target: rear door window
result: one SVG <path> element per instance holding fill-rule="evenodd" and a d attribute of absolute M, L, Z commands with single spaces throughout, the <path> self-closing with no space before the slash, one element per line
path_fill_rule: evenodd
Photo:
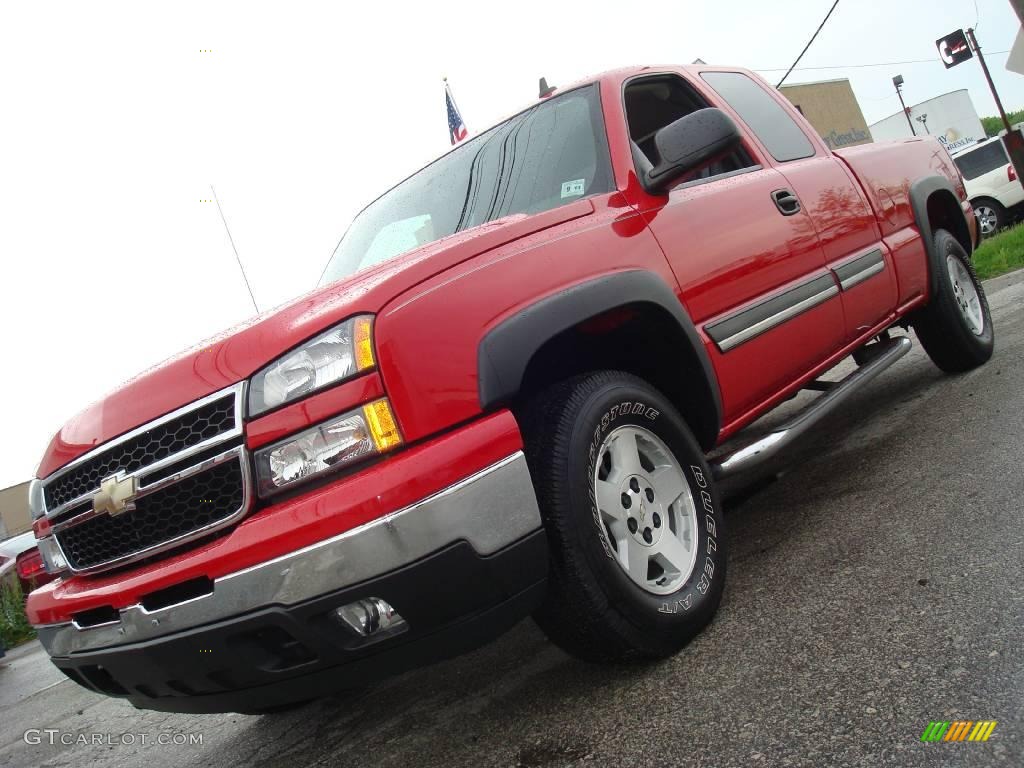
<path fill-rule="evenodd" d="M 977 149 L 957 155 L 954 160 L 965 179 L 972 180 L 992 171 L 1007 165 L 1009 161 L 1001 141 L 991 141 Z"/>
<path fill-rule="evenodd" d="M 783 108 L 757 83 L 745 74 L 729 72 L 705 72 L 700 75 L 730 106 L 751 129 L 775 160 L 783 162 L 810 157 L 816 153 L 814 147 L 802 129 Z"/>

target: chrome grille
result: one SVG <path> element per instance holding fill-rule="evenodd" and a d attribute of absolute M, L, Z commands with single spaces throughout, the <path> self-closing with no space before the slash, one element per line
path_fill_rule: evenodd
<path fill-rule="evenodd" d="M 248 460 L 242 437 L 242 383 L 172 412 L 95 449 L 43 481 L 43 496 L 56 541 L 73 572 L 98 572 L 166 552 L 230 524 L 247 511 L 250 495 Z M 133 488 L 127 509 L 110 508 L 102 501 L 94 502 L 103 481 L 113 478 Z"/>
<path fill-rule="evenodd" d="M 55 509 L 95 490 L 103 479 L 122 471 L 129 474 L 193 447 L 219 435 L 231 432 L 235 426 L 235 396 L 229 393 L 201 407 L 152 426 L 141 433 L 128 438 L 77 465 L 46 483 L 44 492 L 47 509 Z"/>
<path fill-rule="evenodd" d="M 135 511 L 114 517 L 105 514 L 91 517 L 80 524 L 68 527 L 55 535 L 69 564 L 75 570 L 92 569 L 112 563 L 129 554 L 145 552 L 164 543 L 180 539 L 210 526 L 234 514 L 240 507 L 244 498 L 243 477 L 244 468 L 239 460 L 233 460 L 187 478 L 138 500 Z"/>

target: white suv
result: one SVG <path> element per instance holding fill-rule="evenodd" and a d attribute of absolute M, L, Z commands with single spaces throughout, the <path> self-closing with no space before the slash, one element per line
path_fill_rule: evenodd
<path fill-rule="evenodd" d="M 1013 213 L 1011 209 L 1024 201 L 1024 190 L 1010 162 L 1001 138 L 995 137 L 977 143 L 952 155 L 963 176 L 968 196 L 975 212 L 983 236 L 991 235 L 1008 224 Z"/>

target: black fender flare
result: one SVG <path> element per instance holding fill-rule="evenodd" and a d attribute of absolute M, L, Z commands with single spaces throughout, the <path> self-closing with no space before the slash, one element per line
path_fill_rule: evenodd
<path fill-rule="evenodd" d="M 928 214 L 928 200 L 936 191 L 947 191 L 957 203 L 959 210 L 959 198 L 950 180 L 946 176 L 934 175 L 919 179 L 911 184 L 908 197 L 910 201 L 915 221 L 920 232 L 928 258 L 930 294 L 934 295 L 937 289 L 938 271 L 933 268 L 937 263 L 937 256 L 934 251 L 934 244 L 933 240 L 934 230 Z M 975 245 L 971 242 L 971 251 Z"/>
<path fill-rule="evenodd" d="M 722 419 L 721 397 L 717 379 L 706 349 L 689 315 L 671 288 L 658 274 L 645 270 L 627 270 L 589 280 L 539 300 L 501 322 L 486 333 L 478 345 L 478 392 L 481 409 L 487 410 L 512 401 L 519 393 L 529 361 L 543 345 L 559 334 L 585 321 L 614 309 L 631 305 L 653 304 L 662 309 L 677 322 L 691 349 L 681 351 L 678 360 L 682 375 L 698 373 L 703 402 L 712 404 L 714 411 L 711 421 L 716 427 L 714 435 L 697 435 L 702 444 L 713 443 Z M 686 371 L 687 358 L 698 361 L 700 371 Z"/>

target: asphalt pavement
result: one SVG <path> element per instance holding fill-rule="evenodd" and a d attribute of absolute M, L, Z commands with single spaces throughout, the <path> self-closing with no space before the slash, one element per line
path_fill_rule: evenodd
<path fill-rule="evenodd" d="M 990 282 L 987 287 L 995 319 L 997 352 L 989 365 L 965 375 L 945 376 L 932 366 L 919 346 L 821 425 L 776 480 L 738 490 L 726 506 L 730 549 L 729 578 L 723 603 L 714 623 L 681 653 L 661 663 L 628 667 L 596 667 L 568 658 L 528 620 L 500 640 L 470 655 L 399 677 L 353 697 L 324 699 L 287 714 L 190 716 L 138 711 L 122 701 L 99 697 L 62 678 L 35 642 L 0 658 L 0 766 L 211 766 L 574 766 L 961 766 L 1024 766 L 1024 270 Z M 921 743 L 920 735 L 932 720 L 995 720 L 998 724 L 985 743 Z"/>

